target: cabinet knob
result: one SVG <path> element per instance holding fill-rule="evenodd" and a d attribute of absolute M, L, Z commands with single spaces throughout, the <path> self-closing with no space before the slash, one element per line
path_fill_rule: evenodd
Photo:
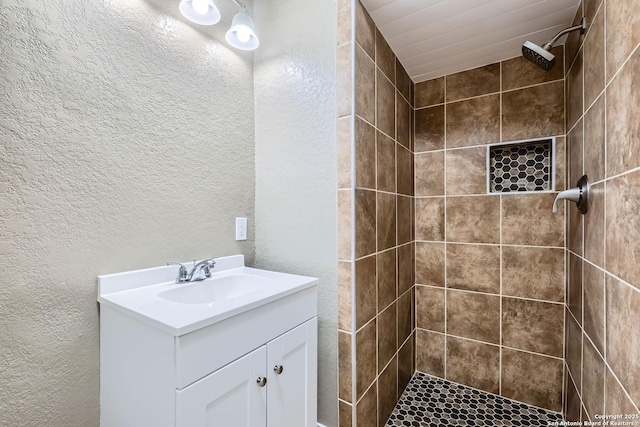
<path fill-rule="evenodd" d="M 283 366 L 281 365 L 275 365 L 274 368 L 274 372 L 279 375 L 282 374 L 283 370 Z"/>
<path fill-rule="evenodd" d="M 268 380 L 264 377 L 258 377 L 257 379 L 257 383 L 259 387 L 264 387 L 266 385 L 267 381 Z"/>

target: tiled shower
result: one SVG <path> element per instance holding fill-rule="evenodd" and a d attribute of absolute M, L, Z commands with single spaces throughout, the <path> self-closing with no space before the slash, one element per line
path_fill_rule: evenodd
<path fill-rule="evenodd" d="M 584 0 L 576 15 L 576 23 L 584 13 L 590 26 L 584 37 L 574 32 L 564 45 L 553 49 L 560 61 L 550 73 L 541 70 L 519 57 L 414 85 L 359 1 L 338 0 L 338 65 L 339 361 L 340 426 L 384 426 L 414 371 L 563 414 L 567 420 L 594 420 L 601 414 L 637 414 L 640 401 L 640 267 L 637 240 L 639 235 L 640 131 L 640 50 L 640 3 L 620 0 Z M 493 144 L 554 137 L 555 192 L 487 194 L 487 146 Z M 584 173 L 590 176 L 593 194 L 589 212 L 583 217 L 571 203 L 554 215 L 550 210 L 557 192 L 573 186 Z"/>
<path fill-rule="evenodd" d="M 416 360 L 417 370 L 485 391 L 557 411 L 561 410 L 563 338 L 564 212 L 553 214 L 550 208 L 556 195 L 511 193 L 487 195 L 487 144 L 547 137 L 557 137 L 556 153 L 564 153 L 564 105 L 562 64 L 552 73 L 530 67 L 525 58 L 513 59 L 418 84 L 415 95 L 422 101 L 416 111 L 415 167 L 416 291 Z M 564 186 L 564 155 L 555 155 L 557 186 Z"/>

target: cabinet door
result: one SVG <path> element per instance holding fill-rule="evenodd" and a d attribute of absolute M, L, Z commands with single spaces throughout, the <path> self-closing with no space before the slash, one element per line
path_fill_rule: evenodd
<path fill-rule="evenodd" d="M 216 371 L 182 390 L 177 390 L 177 400 L 176 423 L 177 427 L 266 427 L 266 410 L 267 386 L 260 387 L 257 383 L 257 377 L 265 377 L 266 346 L 264 346 Z"/>
<path fill-rule="evenodd" d="M 267 414 L 267 427 L 316 427 L 317 419 L 317 317 L 302 325 L 288 332 L 267 344 L 268 397 L 269 407 Z M 279 374 L 277 367 L 283 367 Z"/>

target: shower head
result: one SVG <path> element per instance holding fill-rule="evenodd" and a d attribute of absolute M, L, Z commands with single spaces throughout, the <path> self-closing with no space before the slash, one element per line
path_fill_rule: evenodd
<path fill-rule="evenodd" d="M 583 35 L 586 30 L 586 18 L 583 17 L 579 25 L 562 30 L 547 43 L 545 43 L 542 47 L 529 41 L 525 42 L 522 47 L 522 53 L 525 58 L 546 71 L 551 70 L 554 66 L 556 61 L 555 56 L 550 52 L 555 42 L 564 35 L 570 32 L 579 30 Z"/>
<path fill-rule="evenodd" d="M 522 47 L 522 53 L 524 57 L 528 60 L 546 71 L 551 70 L 554 66 L 556 62 L 555 56 L 545 48 L 547 46 L 551 47 L 548 43 L 543 48 L 527 40 Z"/>

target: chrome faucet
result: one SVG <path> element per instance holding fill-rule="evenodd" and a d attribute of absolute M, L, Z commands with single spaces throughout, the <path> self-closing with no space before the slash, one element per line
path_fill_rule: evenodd
<path fill-rule="evenodd" d="M 204 280 L 211 277 L 211 271 L 215 266 L 215 261 L 213 258 L 209 258 L 200 262 L 196 264 L 195 259 L 193 269 L 189 272 L 187 272 L 187 268 L 183 264 L 170 262 L 166 265 L 179 265 L 180 267 L 175 282 L 176 284 L 190 282 L 199 281 Z"/>

